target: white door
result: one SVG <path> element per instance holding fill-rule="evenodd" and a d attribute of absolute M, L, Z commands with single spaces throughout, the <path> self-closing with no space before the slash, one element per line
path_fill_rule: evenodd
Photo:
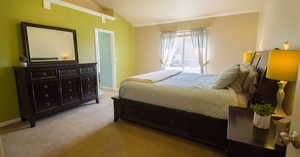
<path fill-rule="evenodd" d="M 110 33 L 104 32 L 98 32 L 99 52 L 98 51 L 99 55 L 98 68 L 100 71 L 100 87 L 113 88 L 113 75 L 112 50 L 112 36 Z"/>
<path fill-rule="evenodd" d="M 115 46 L 115 33 L 111 31 L 96 28 L 95 32 L 96 32 L 95 36 L 96 46 L 96 57 L 98 68 L 97 66 L 98 72 L 98 77 L 100 88 L 107 89 L 111 89 L 115 90 L 116 88 L 116 67 Z"/>
<path fill-rule="evenodd" d="M 300 133 L 300 69 L 298 73 L 298 78 L 296 88 L 295 101 L 293 107 L 293 113 L 291 117 L 291 121 L 292 125 L 291 129 L 292 129 Z M 300 157 L 300 149 L 296 149 L 292 144 L 289 144 L 287 150 L 287 152 L 286 157 Z"/>

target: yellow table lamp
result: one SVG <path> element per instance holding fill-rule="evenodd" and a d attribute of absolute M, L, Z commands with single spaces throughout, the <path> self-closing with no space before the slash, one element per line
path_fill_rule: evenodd
<path fill-rule="evenodd" d="M 250 64 L 253 56 L 255 54 L 251 51 L 247 51 L 249 52 L 245 52 L 243 56 L 243 62 L 246 64 Z"/>
<path fill-rule="evenodd" d="M 300 50 L 272 50 L 269 55 L 269 59 L 266 77 L 273 80 L 279 80 L 278 85 L 279 88 L 277 94 L 277 105 L 275 111 L 275 115 L 278 116 L 282 117 L 286 116 L 286 115 L 282 108 L 282 103 L 284 99 L 285 95 L 284 89 L 288 81 L 292 81 L 292 82 L 297 80 L 298 64 L 299 66 L 300 56 Z"/>
<path fill-rule="evenodd" d="M 255 60 L 262 54 L 257 52 L 258 53 L 256 53 L 250 50 L 246 52 L 243 54 L 243 60 L 244 64 L 251 64 L 252 60 L 254 61 Z M 254 56 L 255 53 L 255 58 Z"/>

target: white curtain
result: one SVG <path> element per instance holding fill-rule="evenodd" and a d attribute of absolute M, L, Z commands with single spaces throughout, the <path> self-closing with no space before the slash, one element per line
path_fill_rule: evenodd
<path fill-rule="evenodd" d="M 161 35 L 161 64 L 164 69 L 167 65 L 169 65 L 173 57 L 174 53 L 176 49 L 175 46 L 176 46 L 175 41 L 176 43 L 176 32 L 163 32 Z"/>
<path fill-rule="evenodd" d="M 207 65 L 208 61 L 207 50 L 207 29 L 205 28 L 199 28 L 201 29 L 196 29 L 191 31 L 191 35 L 192 43 L 193 48 L 197 49 L 199 58 L 200 72 L 202 74 L 207 73 Z"/>

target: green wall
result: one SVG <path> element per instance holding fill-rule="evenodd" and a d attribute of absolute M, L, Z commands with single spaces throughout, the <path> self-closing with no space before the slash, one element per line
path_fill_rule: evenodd
<path fill-rule="evenodd" d="M 102 24 L 99 17 L 88 14 L 71 9 L 55 5 L 53 5 L 51 10 L 44 9 L 42 3 L 43 0 L 1 0 L 0 3 L 0 81 L 0 122 L 10 120 L 19 117 L 18 104 L 15 82 L 12 66 L 16 66 L 19 65 L 18 57 L 24 50 L 22 46 L 22 42 L 20 30 L 20 22 L 22 21 L 40 24 L 76 29 L 78 42 L 79 58 L 80 63 L 95 62 L 95 35 L 94 28 L 100 28 L 110 30 L 115 32 L 116 38 L 116 54 L 118 59 L 117 68 L 117 80 L 118 84 L 123 78 L 136 74 L 135 61 L 135 30 L 127 21 L 120 16 L 116 14 L 116 20 L 114 21 L 107 20 L 107 23 Z"/>

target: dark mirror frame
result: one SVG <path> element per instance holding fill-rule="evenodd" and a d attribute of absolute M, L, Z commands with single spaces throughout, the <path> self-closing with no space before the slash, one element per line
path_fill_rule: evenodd
<path fill-rule="evenodd" d="M 28 63 L 29 66 L 39 65 L 43 65 L 56 64 L 54 65 L 61 64 L 77 64 L 79 63 L 78 56 L 77 38 L 76 34 L 76 30 L 65 28 L 50 26 L 43 25 L 30 23 L 26 22 L 21 22 L 21 29 L 23 41 L 24 48 L 25 50 L 25 54 L 24 54 L 28 59 L 27 63 Z M 67 61 L 54 61 L 36 62 L 32 62 L 30 56 L 29 42 L 28 40 L 27 27 L 34 27 L 46 29 L 56 30 L 69 32 L 73 33 L 74 48 L 75 56 L 75 60 Z"/>

